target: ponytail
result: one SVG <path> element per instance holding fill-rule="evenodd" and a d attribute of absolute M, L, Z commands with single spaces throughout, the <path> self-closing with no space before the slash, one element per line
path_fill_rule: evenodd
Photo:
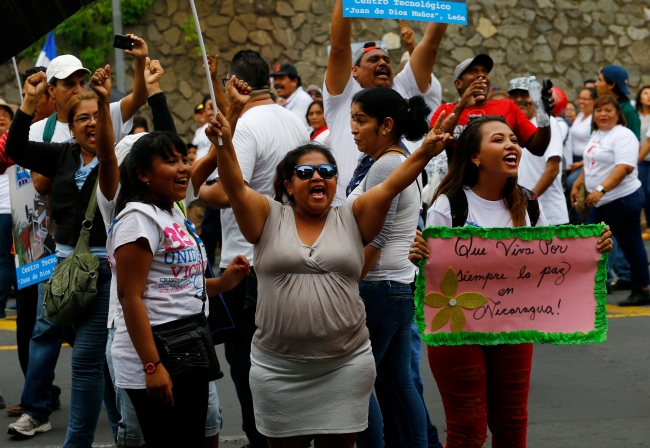
<path fill-rule="evenodd" d="M 380 87 L 365 89 L 354 95 L 352 102 L 358 105 L 363 112 L 376 120 L 379 126 L 388 117 L 392 118 L 397 142 L 403 137 L 410 141 L 417 141 L 424 137 L 428 131 L 429 127 L 428 117 L 432 112 L 420 94 L 405 100 L 401 95 L 391 88 Z"/>

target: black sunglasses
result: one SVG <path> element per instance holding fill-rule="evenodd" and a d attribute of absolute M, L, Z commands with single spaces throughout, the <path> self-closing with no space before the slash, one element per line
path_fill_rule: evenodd
<path fill-rule="evenodd" d="M 294 168 L 296 172 L 297 177 L 302 180 L 307 180 L 312 178 L 316 170 L 323 179 L 329 179 L 334 177 L 337 173 L 337 169 L 335 165 L 329 164 L 322 164 L 318 166 L 304 165 L 297 166 Z"/>

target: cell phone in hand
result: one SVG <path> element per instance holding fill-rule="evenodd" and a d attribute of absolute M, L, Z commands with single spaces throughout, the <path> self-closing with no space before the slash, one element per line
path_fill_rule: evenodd
<path fill-rule="evenodd" d="M 134 41 L 133 39 L 129 37 L 124 35 L 116 34 L 114 37 L 113 46 L 114 48 L 118 48 L 128 50 L 132 50 L 134 46 Z"/>
<path fill-rule="evenodd" d="M 550 79 L 546 78 L 544 78 L 543 81 L 543 89 L 546 90 L 550 90 L 553 86 L 553 84 Z"/>

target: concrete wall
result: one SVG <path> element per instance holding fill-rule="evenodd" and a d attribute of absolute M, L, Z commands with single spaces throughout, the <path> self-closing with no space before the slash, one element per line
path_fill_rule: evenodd
<path fill-rule="evenodd" d="M 596 77 L 599 69 L 608 64 L 624 65 L 630 75 L 629 86 L 634 95 L 640 86 L 650 83 L 650 0 L 601 0 L 587 1 L 565 0 L 470 0 L 468 4 L 470 23 L 468 27 L 450 26 L 434 71 L 442 83 L 445 101 L 455 101 L 457 96 L 452 81 L 453 68 L 462 60 L 480 52 L 488 53 L 495 61 L 491 84 L 506 87 L 510 78 L 526 75 L 551 78 L 558 87 L 566 90 L 569 98 L 574 99 L 584 79 Z M 228 63 L 237 51 L 248 47 L 260 51 L 271 64 L 291 60 L 297 67 L 305 84 L 322 84 L 326 67 L 333 0 L 198 0 L 197 5 L 206 42 L 211 53 L 220 53 L 219 76 L 225 76 Z M 196 43 L 186 43 L 182 27 L 191 13 L 187 0 L 156 0 L 151 9 L 144 14 L 138 26 L 126 27 L 126 31 L 143 37 L 148 41 L 151 57 L 160 59 L 166 71 L 163 81 L 180 133 L 189 139 L 195 126 L 191 112 L 207 90 L 202 64 L 195 49 Z M 353 41 L 385 39 L 389 44 L 395 68 L 404 49 L 400 47 L 398 22 L 390 20 L 354 20 L 353 25 Z M 18 101 L 18 91 L 10 62 L 0 65 L 0 96 L 9 101 Z M 410 22 L 418 41 L 427 23 Z M 33 61 L 20 60 L 20 69 L 28 68 Z M 132 78 L 133 64 L 127 56 L 128 75 Z M 132 87 L 132 79 L 127 79 L 127 87 Z"/>

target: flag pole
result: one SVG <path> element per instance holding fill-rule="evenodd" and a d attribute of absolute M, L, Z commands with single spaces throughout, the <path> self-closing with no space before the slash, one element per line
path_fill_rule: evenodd
<path fill-rule="evenodd" d="M 15 57 L 12 57 L 13 64 L 15 72 L 17 84 L 18 86 L 18 90 L 20 98 L 22 98 L 22 87 L 20 79 L 20 76 L 17 64 Z"/>
<path fill-rule="evenodd" d="M 193 15 L 199 43 L 202 54 L 203 61 L 207 79 L 209 91 L 211 98 L 213 106 L 214 115 L 216 116 L 218 110 L 213 86 L 207 57 L 202 35 L 201 29 L 195 4 L 194 0 L 189 0 L 191 7 Z M 219 145 L 222 145 L 222 141 L 221 137 L 218 137 Z"/>

